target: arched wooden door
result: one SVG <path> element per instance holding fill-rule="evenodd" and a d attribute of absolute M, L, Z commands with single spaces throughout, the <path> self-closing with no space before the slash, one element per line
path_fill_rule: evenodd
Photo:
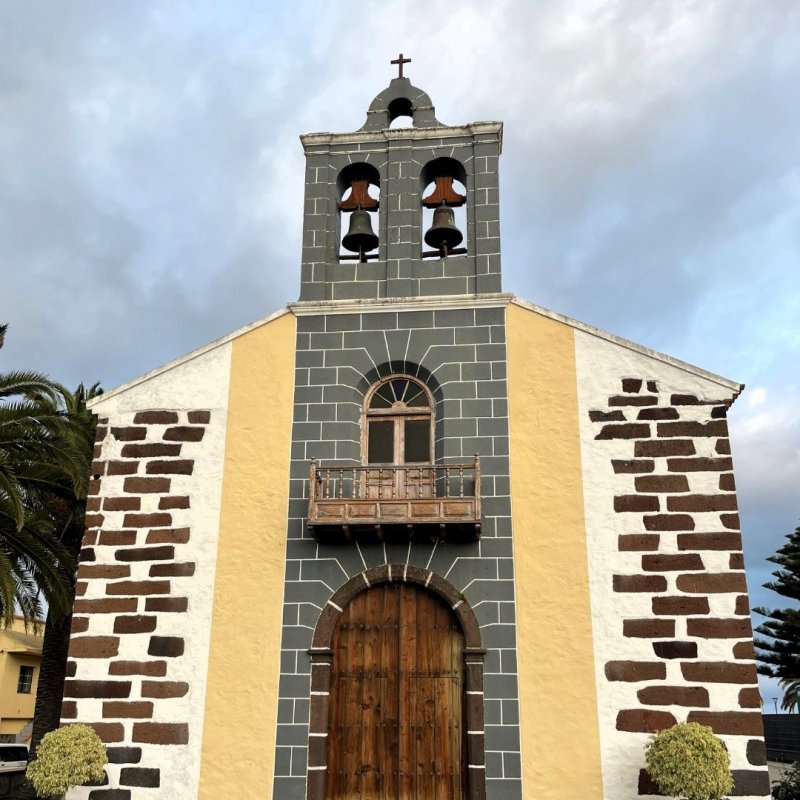
<path fill-rule="evenodd" d="M 463 800 L 466 794 L 463 664 L 464 638 L 454 613 L 440 598 L 413 584 L 386 583 L 369 589 L 356 596 L 344 609 L 334 633 L 328 742 L 327 800 Z"/>

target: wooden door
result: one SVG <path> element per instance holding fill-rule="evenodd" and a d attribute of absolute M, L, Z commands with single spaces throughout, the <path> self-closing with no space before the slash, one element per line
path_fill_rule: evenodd
<path fill-rule="evenodd" d="M 410 584 L 383 584 L 357 595 L 344 610 L 334 634 L 328 738 L 327 800 L 462 800 L 466 795 L 466 775 L 463 676 L 463 635 L 452 611 L 435 595 Z"/>

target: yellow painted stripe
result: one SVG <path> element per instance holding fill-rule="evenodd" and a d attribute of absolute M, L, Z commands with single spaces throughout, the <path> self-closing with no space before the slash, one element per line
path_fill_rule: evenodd
<path fill-rule="evenodd" d="M 295 316 L 287 314 L 233 340 L 222 498 L 205 712 L 199 797 L 203 800 L 218 800 L 226 797 L 271 796 L 274 765 L 283 592 L 284 581 L 294 374 Z"/>
<path fill-rule="evenodd" d="M 588 800 L 603 797 L 582 481 L 574 337 L 571 327 L 512 304 L 507 308 L 508 376 L 512 505 L 517 613 L 517 632 L 524 797 L 530 800 L 561 800 L 573 796 Z"/>

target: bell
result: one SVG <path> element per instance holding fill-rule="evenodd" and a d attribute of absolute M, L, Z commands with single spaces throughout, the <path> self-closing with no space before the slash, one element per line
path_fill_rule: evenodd
<path fill-rule="evenodd" d="M 362 254 L 370 251 L 376 248 L 378 244 L 378 236 L 373 232 L 369 212 L 359 208 L 352 212 L 350 218 L 349 230 L 342 240 L 343 247 L 349 251 Z"/>
<path fill-rule="evenodd" d="M 445 205 L 441 205 L 434 210 L 432 225 L 425 234 L 424 239 L 429 246 L 438 250 L 451 250 L 459 245 L 464 237 L 455 224 L 455 214 L 453 209 Z"/>

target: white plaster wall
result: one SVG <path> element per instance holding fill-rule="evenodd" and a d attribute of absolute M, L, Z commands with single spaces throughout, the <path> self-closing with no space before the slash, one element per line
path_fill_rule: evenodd
<path fill-rule="evenodd" d="M 586 530 L 604 792 L 606 800 L 633 800 L 638 797 L 638 771 L 644 764 L 643 746 L 647 739 L 644 734 L 616 731 L 616 719 L 619 709 L 642 707 L 635 694 L 647 685 L 700 685 L 687 683 L 681 674 L 679 658 L 666 660 L 667 680 L 635 682 L 611 682 L 605 679 L 604 665 L 611 660 L 655 660 L 651 640 L 622 636 L 622 619 L 628 617 L 646 618 L 652 616 L 651 593 L 620 593 L 612 591 L 613 574 L 643 574 L 640 552 L 618 552 L 618 535 L 628 533 L 643 533 L 640 514 L 621 514 L 614 511 L 613 496 L 621 494 L 634 494 L 633 475 L 615 475 L 610 464 L 611 458 L 631 459 L 633 447 L 630 440 L 594 440 L 602 425 L 590 422 L 589 410 L 607 407 L 609 396 L 622 394 L 620 381 L 624 377 L 658 380 L 659 393 L 691 393 L 700 398 L 719 400 L 733 396 L 730 387 L 581 330 L 575 330 L 575 344 Z M 707 683 L 711 710 L 742 711 L 737 701 L 741 684 Z M 732 661 L 730 639 L 698 640 L 700 660 Z M 721 736 L 730 751 L 733 769 L 759 769 L 748 764 L 745 749 L 750 736 Z M 691 493 L 718 493 L 719 473 L 690 473 L 688 477 Z M 710 616 L 731 616 L 731 594 L 709 595 Z M 707 570 L 727 572 L 729 552 L 701 552 Z M 719 530 L 719 514 L 694 514 L 697 532 Z M 698 456 L 713 457 L 716 437 L 693 438 Z M 680 419 L 707 419 L 708 406 L 683 406 Z M 678 552 L 675 533 L 662 534 L 660 552 Z M 685 720 L 689 709 L 678 706 L 651 706 L 655 710 L 669 711 L 679 721 Z M 683 594 L 675 588 L 676 573 L 667 572 L 668 589 L 665 595 Z M 676 639 L 685 639 L 685 623 L 678 617 Z"/>
<path fill-rule="evenodd" d="M 152 745 L 126 741 L 113 746 L 131 746 L 143 749 L 139 765 L 110 765 L 107 769 L 113 787 L 123 766 L 159 767 L 161 771 L 161 787 L 156 789 L 130 787 L 133 800 L 158 797 L 194 800 L 198 792 L 211 624 L 225 448 L 229 380 L 232 344 L 228 342 L 177 363 L 173 368 L 126 387 L 95 403 L 92 410 L 101 417 L 109 417 L 109 427 L 131 425 L 135 411 L 157 409 L 181 411 L 208 409 L 212 414 L 201 443 L 184 443 L 181 458 L 194 458 L 193 475 L 172 475 L 171 495 L 190 495 L 190 510 L 173 510 L 173 527 L 191 527 L 190 543 L 176 546 L 176 560 L 196 562 L 194 576 L 171 578 L 173 596 L 188 596 L 188 613 L 160 613 L 154 634 L 122 634 L 117 660 L 155 660 L 146 653 L 150 635 L 184 637 L 185 655 L 168 659 L 167 677 L 152 680 L 186 681 L 190 691 L 182 699 L 154 700 L 153 722 L 189 723 L 189 745 Z M 109 676 L 107 659 L 79 659 L 75 680 L 129 680 L 122 676 Z M 111 635 L 116 614 L 90 614 L 90 628 L 85 635 Z M 102 700 L 78 699 L 78 720 L 102 721 Z M 102 476 L 101 497 L 122 495 L 123 476 Z M 151 561 L 131 563 L 130 580 L 147 580 Z M 109 437 L 105 440 L 101 459 L 115 459 L 124 444 Z M 90 581 L 85 598 L 105 597 L 105 580 Z M 114 547 L 96 547 L 97 564 L 114 563 Z M 122 528 L 123 512 L 104 512 L 106 528 Z M 141 513 L 156 512 L 159 496 L 143 494 Z M 149 425 L 147 441 L 159 441 L 165 425 Z M 90 790 L 82 787 L 68 793 L 69 800 L 85 800 Z M 139 677 L 133 675 L 133 690 L 129 700 L 138 700 Z M 143 613 L 145 599 L 140 597 L 138 613 Z M 132 721 L 125 723 L 126 733 L 132 730 Z M 118 525 L 111 518 L 118 513 Z M 140 533 L 139 547 L 145 543 Z"/>

